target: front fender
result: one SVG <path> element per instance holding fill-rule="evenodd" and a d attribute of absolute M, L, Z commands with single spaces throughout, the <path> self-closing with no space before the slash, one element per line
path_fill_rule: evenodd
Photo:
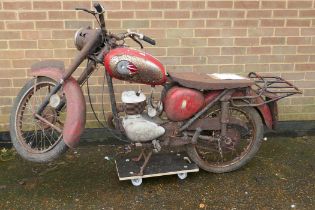
<path fill-rule="evenodd" d="M 83 93 L 79 85 L 73 77 L 71 77 L 65 81 L 63 85 L 63 92 L 65 95 L 67 103 L 66 104 L 66 117 L 63 130 L 63 139 L 66 145 L 72 148 L 76 147 L 78 145 L 80 138 L 85 126 L 86 116 L 86 105 Z M 59 61 L 45 61 L 43 62 L 39 62 L 40 65 L 33 65 L 38 68 L 32 68 L 31 75 L 36 77 L 41 76 L 48 77 L 58 82 L 62 77 L 64 73 L 64 69 L 62 66 L 54 65 Z"/>

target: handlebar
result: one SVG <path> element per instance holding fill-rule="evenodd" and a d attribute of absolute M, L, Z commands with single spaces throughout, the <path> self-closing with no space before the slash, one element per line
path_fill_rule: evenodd
<path fill-rule="evenodd" d="M 156 41 L 151 38 L 140 33 L 130 31 L 129 29 L 127 32 L 119 35 L 114 34 L 110 34 L 111 36 L 117 40 L 122 40 L 128 37 L 136 37 L 152 45 L 155 45 L 156 43 Z"/>
<path fill-rule="evenodd" d="M 98 18 L 100 26 L 101 29 L 105 36 L 105 34 L 107 34 L 106 26 L 105 24 L 104 13 L 105 11 L 103 7 L 97 2 L 96 1 L 93 5 L 96 11 L 91 11 L 87 9 L 81 8 L 76 8 L 76 10 L 81 10 L 89 13 L 95 16 L 98 15 Z M 156 41 L 149 37 L 139 33 L 133 32 L 132 32 L 128 30 L 127 32 L 121 35 L 110 34 L 110 36 L 116 39 L 117 40 L 122 40 L 126 38 L 127 37 L 133 38 L 137 43 L 138 41 L 134 39 L 135 37 L 139 38 L 139 39 L 144 41 L 152 45 L 156 45 Z M 142 47 L 141 43 L 139 43 L 141 47 Z"/>
<path fill-rule="evenodd" d="M 93 6 L 94 6 L 94 7 L 98 13 L 103 13 L 103 7 L 97 2 L 95 2 Z"/>
<path fill-rule="evenodd" d="M 93 5 L 98 14 L 100 23 L 101 30 L 106 34 L 106 29 L 104 16 L 104 12 L 105 12 L 102 6 L 97 2 L 95 3 L 93 4 L 95 5 Z"/>
<path fill-rule="evenodd" d="M 156 41 L 147 36 L 144 35 L 142 40 L 147 42 L 148 43 L 152 45 L 155 45 L 156 43 Z"/>

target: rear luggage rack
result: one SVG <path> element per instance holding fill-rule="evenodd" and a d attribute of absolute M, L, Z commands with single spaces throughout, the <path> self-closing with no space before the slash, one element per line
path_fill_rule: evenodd
<path fill-rule="evenodd" d="M 295 86 L 293 84 L 282 78 L 277 76 L 262 76 L 254 72 L 248 73 L 248 77 L 254 81 L 254 85 L 253 85 L 252 89 L 247 89 L 245 96 L 233 96 L 231 99 L 232 104 L 235 106 L 258 106 L 266 104 L 296 94 L 301 94 L 302 92 Z M 241 101 L 245 103 L 236 103 L 235 100 Z M 262 96 L 263 100 L 260 100 Z"/>

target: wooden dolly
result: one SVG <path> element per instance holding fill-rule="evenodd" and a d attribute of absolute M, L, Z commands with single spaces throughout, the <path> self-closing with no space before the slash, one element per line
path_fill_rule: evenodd
<path fill-rule="evenodd" d="M 142 183 L 142 179 L 145 178 L 154 177 L 177 174 L 179 179 L 184 179 L 187 177 L 187 173 L 194 172 L 198 172 L 199 168 L 196 164 L 191 162 L 186 153 L 162 153 L 160 154 L 154 154 L 149 161 L 148 165 L 146 167 L 142 176 L 137 175 L 143 163 L 143 160 L 138 162 L 134 161 L 130 158 L 120 158 L 115 161 L 119 180 L 130 180 L 134 186 L 140 186 Z"/>

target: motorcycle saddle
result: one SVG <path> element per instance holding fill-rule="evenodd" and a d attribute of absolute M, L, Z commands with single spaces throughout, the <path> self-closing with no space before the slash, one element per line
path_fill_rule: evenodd
<path fill-rule="evenodd" d="M 195 89 L 204 90 L 216 90 L 229 89 L 249 87 L 255 83 L 251 80 L 247 78 L 232 74 L 207 74 L 191 72 L 185 72 L 183 73 L 169 73 L 169 75 L 173 81 L 178 83 L 182 86 Z"/>

